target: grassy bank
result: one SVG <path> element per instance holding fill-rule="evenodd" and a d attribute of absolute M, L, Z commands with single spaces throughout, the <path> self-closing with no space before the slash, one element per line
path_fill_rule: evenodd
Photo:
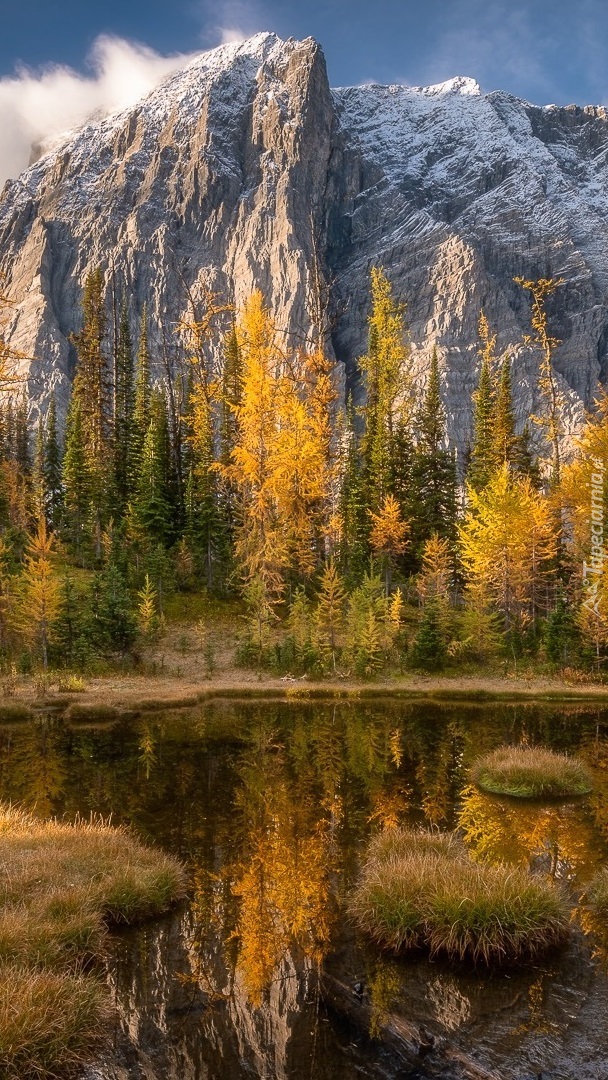
<path fill-rule="evenodd" d="M 587 794 L 592 790 L 591 777 L 583 764 L 575 759 L 542 747 L 520 746 L 502 746 L 477 760 L 471 768 L 471 778 L 481 789 L 490 793 L 523 798 L 563 797 Z"/>
<path fill-rule="evenodd" d="M 525 870 L 504 865 L 490 866 L 474 863 L 454 836 L 404 829 L 381 833 L 370 845 L 361 877 L 350 901 L 350 911 L 360 928 L 382 947 L 398 952 L 414 948 L 427 948 L 432 955 L 440 954 L 453 959 L 487 963 L 512 962 L 536 956 L 562 941 L 568 932 L 568 908 L 554 885 L 531 877 Z"/>
<path fill-rule="evenodd" d="M 83 963 L 101 957 L 108 924 L 132 922 L 164 912 L 185 890 L 185 874 L 178 862 L 163 853 L 144 847 L 129 832 L 94 821 L 71 824 L 39 820 L 12 807 L 2 806 L 0 810 L 0 862 L 2 869 L 0 888 L 0 1075 L 7 1080 L 39 1080 L 69 1073 L 92 1053 L 101 1039 L 109 1008 L 103 986 L 93 974 L 84 972 Z"/>

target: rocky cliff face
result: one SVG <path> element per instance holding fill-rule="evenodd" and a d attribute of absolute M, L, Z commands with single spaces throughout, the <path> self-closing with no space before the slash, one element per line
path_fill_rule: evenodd
<path fill-rule="evenodd" d="M 600 380 L 608 380 L 608 116 L 602 108 L 537 108 L 500 92 L 484 96 L 468 78 L 420 89 L 375 86 L 330 90 L 321 49 L 313 40 L 283 42 L 271 34 L 260 34 L 241 45 L 228 45 L 207 53 L 167 80 L 135 108 L 90 125 L 69 136 L 4 189 L 0 201 L 0 263 L 15 302 L 9 327 L 11 342 L 29 356 L 29 389 L 33 402 L 43 407 L 52 387 L 65 403 L 73 364 L 69 335 L 78 328 L 81 287 L 88 271 L 99 264 L 130 300 L 133 325 L 146 302 L 153 322 L 165 325 L 165 345 L 189 300 L 208 288 L 224 292 L 238 304 L 256 286 L 264 291 L 280 328 L 306 337 L 317 261 L 332 289 L 336 311 L 331 344 L 352 385 L 357 388 L 356 358 L 365 348 L 369 267 L 382 262 L 408 308 L 415 360 L 422 389 L 432 347 L 439 348 L 452 440 L 463 450 L 470 431 L 470 393 L 477 381 L 476 324 L 482 305 L 499 337 L 499 351 L 513 355 L 518 410 L 522 418 L 534 407 L 537 358 L 519 343 L 528 326 L 528 301 L 512 277 L 562 276 L 567 280 L 551 302 L 552 328 L 563 342 L 556 357 L 572 429 Z"/>

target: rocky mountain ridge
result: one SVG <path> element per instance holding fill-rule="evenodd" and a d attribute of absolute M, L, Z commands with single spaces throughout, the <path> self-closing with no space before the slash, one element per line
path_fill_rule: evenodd
<path fill-rule="evenodd" d="M 317 265 L 334 297 L 331 345 L 349 383 L 358 389 L 356 359 L 365 349 L 369 267 L 384 264 L 398 296 L 407 302 L 414 358 L 422 391 L 433 346 L 438 349 L 452 441 L 463 452 L 470 436 L 470 396 L 478 376 L 476 325 L 482 306 L 498 335 L 499 352 L 512 356 L 519 418 L 539 407 L 535 392 L 538 357 L 520 343 L 529 325 L 529 302 L 513 277 L 564 276 L 565 282 L 549 305 L 553 332 L 563 341 L 556 357 L 569 429 L 573 431 L 601 381 L 608 381 L 608 115 L 601 107 L 537 107 L 501 92 L 483 94 L 473 80 L 460 78 L 429 88 L 369 85 L 330 90 L 322 50 L 312 39 L 282 41 L 273 34 L 259 34 L 243 43 L 223 46 L 204 54 L 165 81 L 135 107 L 68 134 L 18 178 L 7 183 L 0 197 L 0 265 L 15 303 L 10 315 L 9 340 L 28 356 L 28 387 L 34 406 L 43 408 L 52 388 L 65 405 L 74 359 L 69 335 L 78 328 L 81 287 L 88 271 L 101 263 L 108 281 L 127 294 L 134 328 L 145 302 L 153 324 L 165 326 L 153 342 L 157 357 L 174 343 L 174 327 L 187 310 L 188 296 L 216 289 L 239 303 L 257 286 L 264 291 L 279 327 L 305 340 Z"/>

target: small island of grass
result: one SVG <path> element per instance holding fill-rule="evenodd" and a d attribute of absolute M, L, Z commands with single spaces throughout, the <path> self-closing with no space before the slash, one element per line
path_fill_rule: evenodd
<path fill-rule="evenodd" d="M 0 805 L 0 1075 L 7 1080 L 36 1080 L 70 1074 L 91 1056 L 103 1035 L 110 1009 L 103 983 L 83 965 L 101 955 L 108 924 L 131 922 L 162 913 L 185 892 L 185 873 L 179 862 L 161 852 L 144 847 L 129 831 L 94 821 L 72 824 L 40 820 L 14 808 Z"/>
<path fill-rule="evenodd" d="M 350 911 L 359 927 L 382 947 L 398 952 L 414 948 L 427 948 L 432 955 L 439 954 L 452 959 L 486 963 L 511 962 L 533 957 L 562 942 L 568 934 L 569 914 L 565 901 L 553 883 L 531 877 L 524 869 L 505 865 L 492 866 L 475 863 L 455 836 L 407 829 L 396 829 L 380 834 L 371 842 L 361 876 L 350 901 Z"/>
<path fill-rule="evenodd" d="M 471 778 L 478 787 L 489 793 L 523 798 L 564 797 L 588 794 L 592 787 L 590 775 L 582 763 L 563 754 L 541 747 L 519 746 L 503 746 L 482 757 L 475 762 L 471 770 Z"/>

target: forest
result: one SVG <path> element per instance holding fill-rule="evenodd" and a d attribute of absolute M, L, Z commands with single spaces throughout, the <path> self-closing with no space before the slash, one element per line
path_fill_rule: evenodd
<path fill-rule="evenodd" d="M 127 304 L 107 293 L 101 268 L 88 275 L 82 299 L 82 329 L 73 338 L 76 363 L 64 433 L 55 399 L 34 426 L 18 369 L 20 357 L 0 338 L 0 659 L 5 678 L 56 670 L 83 673 L 135 667 L 190 596 L 204 598 L 198 625 L 212 671 L 211 613 L 229 604 L 239 624 L 235 663 L 279 674 L 369 677 L 415 671 L 535 670 L 601 674 L 608 651 L 607 572 L 603 536 L 605 465 L 608 455 L 608 398 L 601 389 L 572 450 L 565 452 L 564 403 L 553 360 L 560 341 L 552 336 L 548 310 L 559 298 L 560 279 L 518 280 L 531 303 L 530 333 L 523 344 L 538 356 L 537 397 L 543 408 L 516 430 L 512 359 L 497 357 L 497 338 L 483 311 L 479 314 L 479 370 L 470 443 L 464 462 L 451 451 L 436 351 L 422 393 L 415 376 L 404 305 L 380 267 L 371 272 L 368 348 L 358 362 L 362 392 L 344 404 L 335 366 L 327 355 L 321 317 L 308 340 L 293 345 L 278 331 L 260 293 L 254 293 L 237 313 L 215 294 L 192 306 L 192 318 L 179 324 L 161 358 L 152 355 L 150 342 L 167 339 L 143 311 L 137 340 L 133 340 Z M 2 296 L 0 314 L 8 318 L 12 304 Z"/>

